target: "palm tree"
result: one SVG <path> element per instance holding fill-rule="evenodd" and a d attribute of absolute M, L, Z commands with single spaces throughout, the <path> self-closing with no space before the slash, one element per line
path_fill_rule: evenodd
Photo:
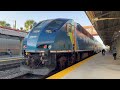
<path fill-rule="evenodd" d="M 1 26 L 5 27 L 6 26 L 6 22 L 4 21 L 0 21 L 0 26 Z"/>
<path fill-rule="evenodd" d="M 30 30 L 33 26 L 33 24 L 36 22 L 33 20 L 27 20 L 24 25 L 26 31 Z"/>
<path fill-rule="evenodd" d="M 0 21 L 0 26 L 5 27 L 9 27 L 10 29 L 11 25 L 8 23 L 5 22 L 7 21 Z"/>

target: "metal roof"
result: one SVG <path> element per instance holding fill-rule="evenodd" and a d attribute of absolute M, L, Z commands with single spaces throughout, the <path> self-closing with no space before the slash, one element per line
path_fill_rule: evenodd
<path fill-rule="evenodd" d="M 23 37 L 24 38 L 27 34 L 27 32 L 14 29 L 6 28 L 0 27 L 0 36 L 1 34 L 6 35 L 15 36 L 19 37 Z"/>
<path fill-rule="evenodd" d="M 92 24 L 96 30 L 98 34 L 101 38 L 103 41 L 105 45 L 111 45 L 113 40 L 114 40 L 116 36 L 120 31 L 120 11 L 87 11 L 85 12 L 88 17 L 90 20 Z"/>

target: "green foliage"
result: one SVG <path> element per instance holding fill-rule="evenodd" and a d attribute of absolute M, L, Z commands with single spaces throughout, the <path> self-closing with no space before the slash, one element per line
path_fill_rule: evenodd
<path fill-rule="evenodd" d="M 0 26 L 5 27 L 9 27 L 10 29 L 11 25 L 8 23 L 5 22 L 7 21 L 0 21 Z"/>
<path fill-rule="evenodd" d="M 20 27 L 20 30 L 23 30 L 23 27 Z"/>
<path fill-rule="evenodd" d="M 25 30 L 27 31 L 31 29 L 32 29 L 33 25 L 35 22 L 34 20 L 27 20 L 24 24 Z"/>
<path fill-rule="evenodd" d="M 12 28 L 10 27 L 12 26 L 8 23 L 6 23 L 6 27 Z"/>

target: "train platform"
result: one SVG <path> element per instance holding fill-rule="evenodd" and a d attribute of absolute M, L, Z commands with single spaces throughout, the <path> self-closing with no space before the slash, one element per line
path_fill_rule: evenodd
<path fill-rule="evenodd" d="M 74 66 L 68 67 L 68 68 L 61 71 L 45 79 L 120 79 L 120 58 L 117 58 L 117 60 L 114 60 L 112 54 L 108 52 L 107 52 L 105 56 L 101 56 L 103 55 L 100 53 L 99 53 L 84 60 L 78 63 L 73 65 Z"/>
<path fill-rule="evenodd" d="M 11 57 L 8 55 L 4 56 L 0 56 L 0 62 L 4 61 L 15 60 L 19 60 L 25 58 L 22 56 L 18 55 L 14 55 Z"/>

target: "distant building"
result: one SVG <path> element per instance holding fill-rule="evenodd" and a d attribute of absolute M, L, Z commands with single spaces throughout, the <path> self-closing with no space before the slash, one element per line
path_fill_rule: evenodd
<path fill-rule="evenodd" d="M 93 26 L 83 26 L 83 28 L 85 28 L 90 34 L 94 36 L 98 36 L 98 34 L 94 28 Z"/>

